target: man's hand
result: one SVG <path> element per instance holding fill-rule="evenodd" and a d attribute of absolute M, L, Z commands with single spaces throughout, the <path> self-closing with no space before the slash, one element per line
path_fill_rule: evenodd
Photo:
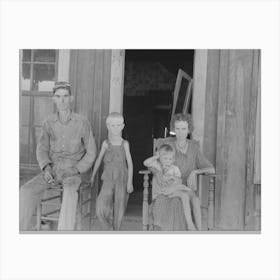
<path fill-rule="evenodd" d="M 128 182 L 127 185 L 127 191 L 128 193 L 132 193 L 134 189 L 133 190 L 133 186 L 131 182 Z"/>
<path fill-rule="evenodd" d="M 75 167 L 70 167 L 72 168 L 67 168 L 63 174 L 63 178 L 65 178 L 77 175 L 79 174 L 79 170 Z"/>
<path fill-rule="evenodd" d="M 46 182 L 52 184 L 50 183 L 54 183 L 54 180 L 53 173 L 52 169 L 50 165 L 47 165 L 44 169 L 44 178 Z"/>

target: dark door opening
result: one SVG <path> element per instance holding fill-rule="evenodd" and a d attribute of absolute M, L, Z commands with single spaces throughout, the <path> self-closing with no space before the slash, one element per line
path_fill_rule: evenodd
<path fill-rule="evenodd" d="M 123 110 L 125 121 L 124 138 L 129 141 L 134 167 L 133 181 L 134 187 L 134 193 L 130 196 L 127 213 L 141 215 L 141 210 L 143 183 L 143 177 L 139 174 L 139 170 L 144 170 L 143 160 L 152 155 L 153 145 L 153 138 L 164 137 L 169 126 L 173 100 L 173 93 L 175 86 L 176 79 L 179 68 L 186 72 L 189 76 L 193 77 L 194 50 L 126 50 L 125 57 L 124 89 Z"/>

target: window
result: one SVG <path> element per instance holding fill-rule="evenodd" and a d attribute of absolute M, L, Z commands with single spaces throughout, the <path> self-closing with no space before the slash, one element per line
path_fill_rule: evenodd
<path fill-rule="evenodd" d="M 20 163 L 22 164 L 37 165 L 36 154 L 36 147 L 42 124 L 45 118 L 55 110 L 52 101 L 52 88 L 57 77 L 58 59 L 58 51 L 50 49 L 31 49 L 33 50 L 23 49 L 21 53 L 20 89 L 21 97 L 20 109 L 21 113 L 20 120 L 21 127 L 20 128 Z"/>

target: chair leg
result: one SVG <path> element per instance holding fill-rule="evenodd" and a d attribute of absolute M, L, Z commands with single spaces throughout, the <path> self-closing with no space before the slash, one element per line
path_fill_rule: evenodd
<path fill-rule="evenodd" d="M 84 226 L 86 226 L 86 223 L 84 223 L 84 218 L 88 218 L 88 222 L 87 226 L 88 226 L 87 230 L 90 230 L 91 228 L 91 222 L 92 224 L 90 213 L 91 213 L 91 190 L 87 191 L 83 191 L 86 193 L 83 193 L 79 188 L 78 193 L 78 201 L 76 215 L 76 227 L 75 225 L 76 230 L 80 231 L 84 229 Z M 86 202 L 82 199 L 86 199 L 86 200 L 90 199 L 88 202 Z M 85 194 L 85 197 L 83 197 L 83 194 Z"/>
<path fill-rule="evenodd" d="M 40 201 L 37 206 L 37 223 L 36 227 L 39 232 L 41 229 L 41 223 L 42 209 L 42 205 Z"/>
<path fill-rule="evenodd" d="M 81 191 L 78 190 L 78 203 L 77 208 L 76 212 L 77 210 L 76 221 L 76 229 L 79 231 L 83 230 L 82 229 L 82 224 L 81 226 L 82 220 L 82 196 Z"/>
<path fill-rule="evenodd" d="M 90 200 L 88 204 L 89 204 L 87 208 L 87 213 L 89 222 L 88 220 L 88 230 L 91 230 L 92 222 L 91 213 L 91 209 L 92 205 L 90 204 L 92 204 L 91 195 L 91 191 L 90 189 L 88 196 L 89 194 L 89 198 Z"/>
<path fill-rule="evenodd" d="M 143 207 L 142 211 L 143 217 L 143 230 L 146 231 L 148 230 L 149 219 L 149 215 L 148 198 L 148 189 L 149 185 L 148 178 L 149 180 L 148 174 L 145 174 L 144 177 L 143 188 L 144 186 L 143 197 Z"/>
<path fill-rule="evenodd" d="M 210 180 L 208 194 L 208 230 L 212 230 L 214 227 L 214 198 L 215 182 L 215 178 L 213 177 L 211 177 Z"/>

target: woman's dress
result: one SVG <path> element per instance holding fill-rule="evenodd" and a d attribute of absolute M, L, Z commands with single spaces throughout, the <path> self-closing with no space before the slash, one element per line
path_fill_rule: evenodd
<path fill-rule="evenodd" d="M 175 197 L 171 198 L 157 193 L 159 188 L 156 179 L 153 179 L 153 201 L 152 205 L 153 223 L 156 230 L 172 231 L 187 230 L 187 226 L 185 220 L 182 204 L 180 198 Z M 188 146 L 187 150 L 185 154 L 179 151 L 176 147 L 175 142 L 176 138 L 168 138 L 163 142 L 169 144 L 173 146 L 176 152 L 175 157 L 175 165 L 179 167 L 182 175 L 182 180 L 184 185 L 187 185 L 187 179 L 190 174 L 193 170 L 206 168 L 214 166 L 210 162 L 202 153 L 199 146 L 199 142 L 194 140 L 188 140 Z"/>

